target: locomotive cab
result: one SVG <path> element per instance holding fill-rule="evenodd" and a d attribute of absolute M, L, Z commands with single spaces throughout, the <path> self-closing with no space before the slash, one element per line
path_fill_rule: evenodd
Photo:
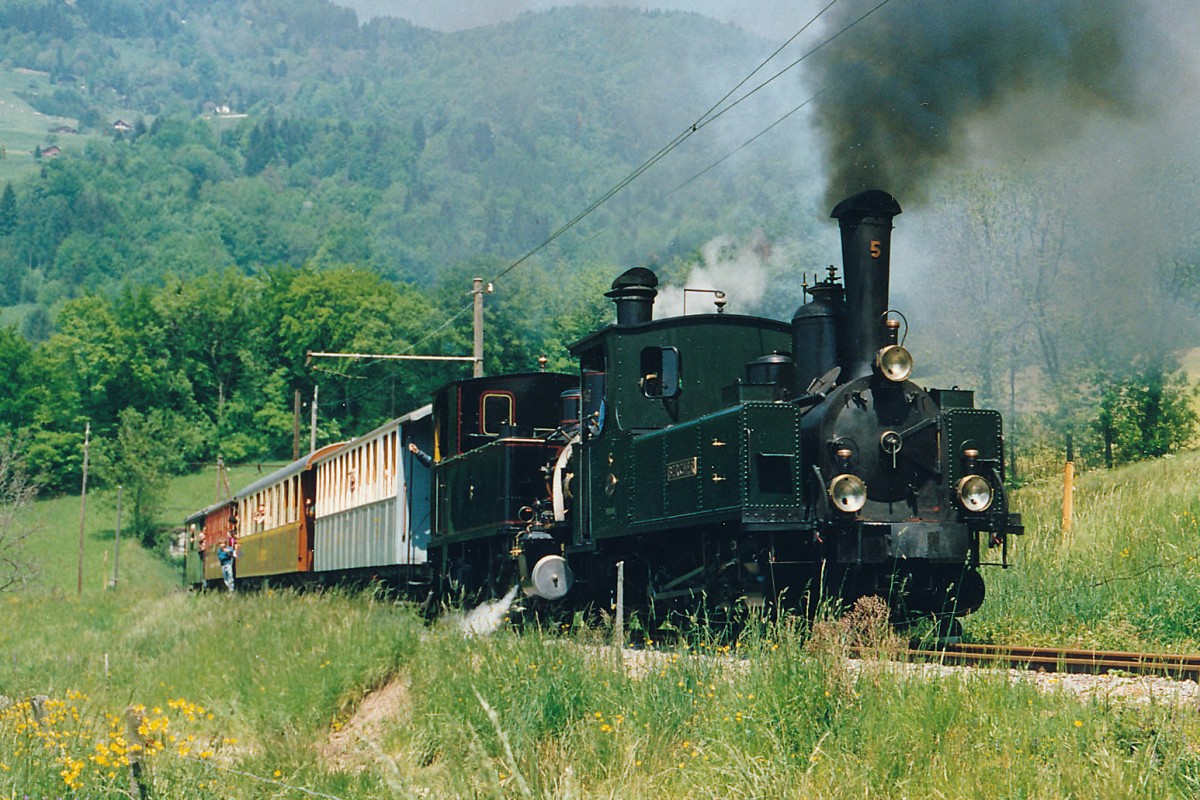
<path fill-rule="evenodd" d="M 447 384 L 435 393 L 433 405 L 434 429 L 435 516 L 432 535 L 435 541 L 449 541 L 481 530 L 522 525 L 522 510 L 548 498 L 542 468 L 551 453 L 561 449 L 562 443 L 550 441 L 551 435 L 562 428 L 560 397 L 566 392 L 578 388 L 578 377 L 557 373 L 531 373 L 468 379 Z"/>

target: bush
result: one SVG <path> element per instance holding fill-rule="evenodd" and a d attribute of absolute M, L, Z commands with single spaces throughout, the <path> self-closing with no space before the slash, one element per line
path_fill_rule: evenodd
<path fill-rule="evenodd" d="M 1168 369 L 1160 359 L 1135 363 L 1133 373 L 1123 381 L 1109 382 L 1101 392 L 1099 415 L 1093 426 L 1104 440 L 1106 464 L 1110 466 L 1161 456 L 1175 452 L 1190 443 L 1196 432 L 1197 416 L 1191 401 L 1197 392 L 1182 372 Z"/>

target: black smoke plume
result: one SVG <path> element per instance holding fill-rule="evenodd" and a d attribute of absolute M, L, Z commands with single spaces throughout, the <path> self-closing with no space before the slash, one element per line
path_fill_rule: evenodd
<path fill-rule="evenodd" d="M 1147 94 L 1140 89 L 1148 65 L 1148 34 L 1135 5 L 1127 0 L 893 0 L 826 46 L 809 60 L 814 89 L 823 90 L 814 116 L 827 148 L 829 203 L 865 188 L 882 187 L 910 203 L 920 200 L 931 176 L 938 168 L 963 160 L 970 146 L 970 126 L 1024 97 L 1037 98 L 1027 105 L 1027 117 L 1009 127 L 1004 136 L 1023 141 L 1025 147 L 1041 149 L 1071 136 L 1094 114 L 1134 115 Z M 870 2 L 840 2 L 826 32 L 841 30 L 877 4 Z M 1010 150 L 1020 151 L 1022 141 L 1005 141 Z"/>

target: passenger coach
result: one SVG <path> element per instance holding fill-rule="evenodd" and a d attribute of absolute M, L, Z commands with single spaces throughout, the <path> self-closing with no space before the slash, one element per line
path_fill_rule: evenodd
<path fill-rule="evenodd" d="M 314 570 L 319 573 L 350 572 L 366 570 L 379 574 L 397 572 L 410 579 L 417 579 L 420 567 L 426 563 L 430 531 L 430 472 L 407 448 L 411 442 L 427 453 L 433 446 L 431 406 L 426 406 L 383 425 L 365 435 L 317 456 L 313 461 L 315 469 L 315 535 L 312 545 Z"/>
<path fill-rule="evenodd" d="M 195 587 L 214 584 L 222 579 L 216 548 L 232 536 L 238 544 L 235 579 L 286 582 L 326 581 L 338 576 L 366 572 L 366 576 L 399 574 L 408 579 L 428 581 L 424 574 L 412 574 L 426 563 L 430 526 L 430 471 L 406 448 L 409 441 L 424 449 L 432 448 L 431 406 L 425 406 L 354 440 L 327 445 L 250 484 L 227 501 L 221 501 L 186 518 L 185 581 Z"/>

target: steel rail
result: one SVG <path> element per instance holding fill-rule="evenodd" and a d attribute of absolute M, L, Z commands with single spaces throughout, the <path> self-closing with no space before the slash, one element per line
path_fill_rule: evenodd
<path fill-rule="evenodd" d="M 987 665 L 1052 672 L 1087 674 L 1123 673 L 1137 675 L 1158 675 L 1183 680 L 1200 681 L 1200 655 L 1018 646 L 1013 645 L 963 644 L 947 644 L 932 648 L 912 647 L 899 653 L 897 657 L 957 665 Z"/>

